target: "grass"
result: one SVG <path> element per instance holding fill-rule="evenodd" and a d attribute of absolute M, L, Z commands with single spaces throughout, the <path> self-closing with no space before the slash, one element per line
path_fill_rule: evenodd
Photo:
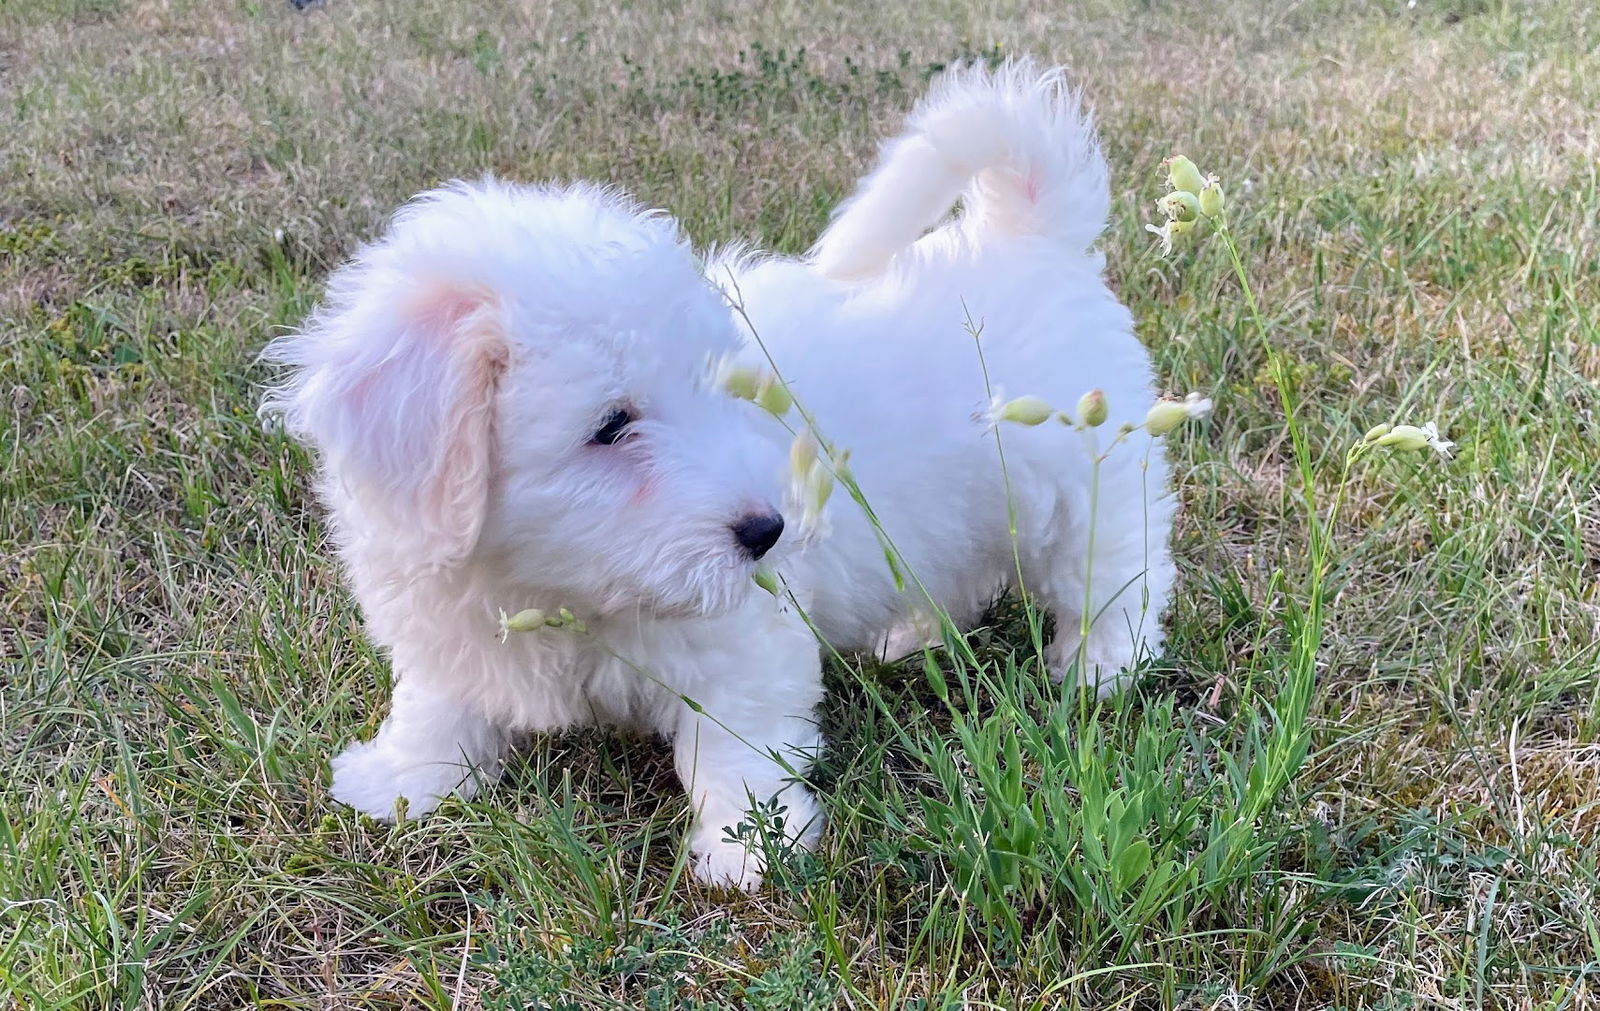
<path fill-rule="evenodd" d="M 0 996 L 19 1008 L 1317 1008 L 1584 1009 L 1600 989 L 1600 452 L 1600 229 L 1600 17 L 1578 2 L 1177 5 L 1100 0 L 1051 13 L 921 4 L 723 6 L 347 4 L 15 0 L 0 14 L 0 818 Z M 1027 617 L 1010 601 L 930 678 L 921 665 L 833 664 L 819 783 L 832 822 L 821 853 L 788 861 L 758 896 L 717 896 L 681 873 L 684 808 L 668 759 L 653 742 L 581 733 L 540 741 L 482 801 L 388 828 L 330 805 L 325 762 L 340 742 L 376 728 L 389 678 L 338 583 L 307 488 L 308 460 L 254 422 L 257 349 L 311 306 L 324 274 L 408 194 L 453 174 L 604 178 L 678 214 L 701 243 L 742 237 L 802 250 L 935 67 L 958 57 L 1020 50 L 1070 63 L 1097 108 L 1115 171 L 1107 265 L 1170 389 L 1208 391 L 1214 417 L 1173 437 L 1183 577 L 1167 659 L 1128 701 L 1097 715 L 1069 706 L 1033 669 Z M 1330 555 L 1305 762 L 1285 788 L 1249 808 L 1250 770 L 1284 726 L 1271 709 L 1305 631 L 1311 525 L 1278 382 L 1293 384 L 1314 497 L 1325 519 L 1349 444 L 1375 422 L 1436 420 L 1461 446 L 1453 463 L 1373 455 L 1352 468 Z M 1271 369 L 1223 248 L 1201 241 L 1163 260 L 1147 235 L 1162 157 L 1177 149 L 1229 180 L 1231 221 L 1280 366 Z"/>

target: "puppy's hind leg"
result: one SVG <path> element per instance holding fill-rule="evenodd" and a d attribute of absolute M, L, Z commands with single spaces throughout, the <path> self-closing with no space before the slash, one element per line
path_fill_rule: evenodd
<path fill-rule="evenodd" d="M 1053 616 L 1056 628 L 1045 657 L 1058 681 L 1074 672 L 1097 698 L 1107 698 L 1125 687 L 1138 664 L 1159 654 L 1163 638 L 1160 619 L 1169 602 L 1174 575 L 1168 549 L 1166 513 L 1153 517 L 1146 537 L 1138 510 L 1100 517 L 1091 550 L 1086 522 L 1080 535 L 1024 550 L 1024 570 L 1028 589 Z"/>
<path fill-rule="evenodd" d="M 906 615 L 885 633 L 882 641 L 874 653 L 876 659 L 884 663 L 893 663 L 915 654 L 920 654 L 925 648 L 936 648 L 942 645 L 941 625 L 938 619 L 925 611 L 917 610 Z"/>
<path fill-rule="evenodd" d="M 402 676 L 396 686 L 391 712 L 371 741 L 352 743 L 332 761 L 334 799 L 380 820 L 394 820 L 396 801 L 405 797 L 409 817 L 432 811 L 445 796 L 473 797 L 482 782 L 491 782 L 500 775 L 508 735 L 476 709 L 451 696 L 413 683 Z"/>

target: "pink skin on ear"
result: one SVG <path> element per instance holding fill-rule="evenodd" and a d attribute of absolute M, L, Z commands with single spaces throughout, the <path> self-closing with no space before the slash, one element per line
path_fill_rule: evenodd
<path fill-rule="evenodd" d="M 500 305 L 493 291 L 482 285 L 427 282 L 386 306 L 380 300 L 393 293 L 372 291 L 373 300 L 326 322 L 327 334 L 344 352 L 323 362 L 327 430 L 318 440 L 329 452 L 335 476 L 389 519 L 394 540 L 407 543 L 409 555 L 425 566 L 459 564 L 475 545 L 485 513 L 491 464 L 495 388 L 509 356 Z"/>
<path fill-rule="evenodd" d="M 422 524 L 436 538 L 440 561 L 459 561 L 475 544 L 486 509 L 491 463 L 494 397 L 497 381 L 509 357 L 499 305 L 492 292 L 481 286 L 459 287 L 440 285 L 424 290 L 410 308 L 418 336 L 437 343 L 435 351 L 442 354 L 445 375 L 436 378 L 450 385 L 440 415 L 432 419 L 437 429 L 432 470 L 418 490 L 417 503 Z"/>

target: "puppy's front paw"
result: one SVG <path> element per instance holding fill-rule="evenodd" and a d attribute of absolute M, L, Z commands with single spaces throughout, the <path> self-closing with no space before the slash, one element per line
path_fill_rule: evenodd
<path fill-rule="evenodd" d="M 693 872 L 696 878 L 709 885 L 751 891 L 760 887 L 766 870 L 763 843 L 759 833 L 749 828 L 753 815 L 741 813 L 722 818 L 699 818 L 689 841 L 693 857 Z M 782 820 L 783 838 L 779 845 L 813 851 L 820 839 L 823 823 L 820 807 L 814 797 L 796 785 L 783 793 L 777 814 Z M 744 831 L 736 831 L 734 821 L 743 821 Z"/>
<path fill-rule="evenodd" d="M 472 796 L 477 790 L 476 780 L 459 764 L 407 761 L 405 757 L 375 741 L 354 743 L 331 761 L 333 780 L 330 792 L 335 800 L 381 821 L 394 821 L 397 801 L 403 797 L 407 802 L 407 816 L 419 816 L 435 810 L 442 798 L 453 792 L 465 798 Z"/>
<path fill-rule="evenodd" d="M 1095 699 L 1104 700 L 1118 694 L 1135 681 L 1135 671 L 1141 650 L 1129 637 L 1097 628 L 1092 628 L 1086 644 L 1077 631 L 1073 630 L 1059 636 L 1054 645 L 1056 660 L 1053 676 L 1058 681 L 1062 680 L 1076 667 L 1081 684 L 1092 691 Z"/>
<path fill-rule="evenodd" d="M 942 645 L 941 629 L 937 621 L 923 614 L 915 614 L 900 621 L 889 630 L 877 653 L 877 658 L 886 663 L 894 663 L 915 653 L 920 653 L 926 648 L 937 648 Z"/>
<path fill-rule="evenodd" d="M 710 830 L 702 828 L 696 830 L 690 842 L 692 853 L 692 872 L 699 881 L 715 887 L 736 889 L 748 892 L 756 890 L 762 882 L 765 868 L 760 854 L 747 849 L 742 842 L 726 839 L 724 830 Z"/>

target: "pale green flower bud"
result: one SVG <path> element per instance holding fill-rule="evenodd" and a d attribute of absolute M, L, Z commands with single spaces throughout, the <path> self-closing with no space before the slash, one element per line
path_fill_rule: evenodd
<path fill-rule="evenodd" d="M 755 400 L 762 382 L 762 374 L 758 369 L 747 367 L 728 367 L 723 369 L 718 377 L 719 382 L 725 391 L 734 396 L 746 400 Z"/>
<path fill-rule="evenodd" d="M 1367 443 L 1372 443 L 1377 441 L 1391 431 L 1392 426 L 1387 423 L 1381 423 L 1368 430 L 1363 437 L 1363 441 Z"/>
<path fill-rule="evenodd" d="M 846 449 L 839 453 L 834 461 L 834 470 L 838 480 L 847 484 L 853 480 L 853 472 L 849 465 L 850 450 Z"/>
<path fill-rule="evenodd" d="M 1109 411 L 1108 404 L 1102 390 L 1095 389 L 1084 394 L 1080 399 L 1077 405 L 1077 413 L 1079 424 L 1089 428 L 1097 427 L 1107 420 Z"/>
<path fill-rule="evenodd" d="M 754 572 L 752 578 L 757 585 L 775 597 L 780 596 L 780 586 L 775 572 L 770 567 L 760 566 Z"/>
<path fill-rule="evenodd" d="M 762 382 L 755 396 L 756 404 L 777 417 L 783 417 L 789 410 L 793 403 L 793 398 L 786 384 L 776 377 L 768 375 Z"/>
<path fill-rule="evenodd" d="M 520 611 L 509 617 L 503 618 L 502 623 L 503 630 L 509 632 L 525 632 L 544 627 L 548 619 L 546 613 L 539 609 L 531 608 Z"/>
<path fill-rule="evenodd" d="M 1198 196 L 1198 208 L 1201 214 L 1209 218 L 1216 218 L 1224 209 L 1224 194 L 1218 182 L 1211 181 L 1200 192 Z"/>
<path fill-rule="evenodd" d="M 1165 195 L 1158 200 L 1158 208 L 1169 220 L 1188 223 L 1196 220 L 1200 212 L 1199 198 L 1193 194 L 1185 191 L 1175 191 Z"/>
<path fill-rule="evenodd" d="M 790 445 L 790 474 L 797 477 L 807 474 L 816 463 L 819 449 L 816 440 L 809 431 L 798 433 Z"/>
<path fill-rule="evenodd" d="M 1190 416 L 1183 404 L 1175 400 L 1163 398 L 1155 403 L 1147 413 L 1144 426 L 1151 436 L 1158 437 L 1166 435 L 1185 421 Z"/>
<path fill-rule="evenodd" d="M 1428 434 L 1421 429 L 1410 425 L 1399 425 L 1393 427 L 1390 431 L 1376 439 L 1377 445 L 1409 451 L 1425 449 L 1431 444 Z"/>
<path fill-rule="evenodd" d="M 1164 165 L 1168 172 L 1168 178 L 1174 190 L 1194 194 L 1198 194 L 1206 185 L 1206 180 L 1192 161 L 1183 155 L 1175 155 L 1165 161 Z"/>
<path fill-rule="evenodd" d="M 1054 412 L 1054 408 L 1037 396 L 1022 396 L 1009 401 L 1000 407 L 997 419 L 1027 426 L 1036 426 L 1049 419 Z"/>
<path fill-rule="evenodd" d="M 825 467 L 813 467 L 807 479 L 805 492 L 804 513 L 810 516 L 819 516 L 830 497 L 834 487 L 834 477 Z"/>

